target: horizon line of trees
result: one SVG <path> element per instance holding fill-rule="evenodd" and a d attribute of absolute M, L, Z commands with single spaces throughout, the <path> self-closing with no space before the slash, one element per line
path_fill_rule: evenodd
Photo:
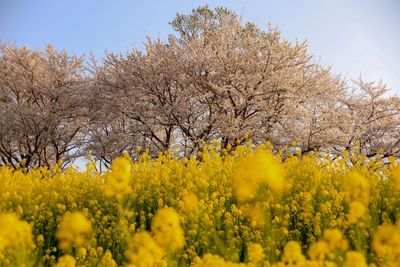
<path fill-rule="evenodd" d="M 383 149 L 383 157 L 400 156 L 400 97 L 385 95 L 388 89 L 383 82 L 349 81 L 317 63 L 308 52 L 306 42 L 292 43 L 282 38 L 279 30 L 271 26 L 265 31 L 250 23 L 246 23 L 234 12 L 222 7 L 211 9 L 206 6 L 197 8 L 187 15 L 178 14 L 170 24 L 176 32 L 165 41 L 148 38 L 144 51 L 135 48 L 125 54 L 107 53 L 99 63 L 92 55 L 87 65 L 82 57 L 71 55 L 66 51 L 56 51 L 50 44 L 42 51 L 0 43 L 0 165 L 33 167 L 51 165 L 62 160 L 64 167 L 77 158 L 89 154 L 106 166 L 116 157 L 125 152 L 135 157 L 138 146 L 150 149 L 152 156 L 168 149 L 176 150 L 185 156 L 198 152 L 203 141 L 220 140 L 223 147 L 234 144 L 246 134 L 257 144 L 270 141 L 278 150 L 294 140 L 303 152 L 321 151 L 337 155 L 356 146 L 370 158 Z"/>

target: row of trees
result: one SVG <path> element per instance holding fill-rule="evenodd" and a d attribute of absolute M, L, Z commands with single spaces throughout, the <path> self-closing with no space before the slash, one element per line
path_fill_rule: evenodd
<path fill-rule="evenodd" d="M 90 154 L 107 166 L 113 158 L 125 152 L 135 155 L 137 146 L 149 148 L 152 154 L 169 149 L 177 150 L 183 155 L 195 154 L 203 141 L 220 140 L 223 146 L 234 144 L 246 134 L 257 144 L 270 140 L 278 149 L 293 141 L 305 152 L 318 150 L 336 154 L 352 148 L 356 140 L 360 143 L 360 149 L 369 156 L 374 156 L 380 148 L 385 150 L 385 156 L 400 154 L 400 98 L 385 96 L 387 89 L 383 83 L 351 82 L 332 74 L 329 69 L 315 62 L 308 52 L 306 43 L 292 43 L 281 38 L 279 30 L 270 26 L 265 32 L 252 23 L 245 23 L 233 12 L 224 8 L 200 7 L 188 15 L 177 15 L 171 24 L 176 33 L 165 42 L 148 38 L 144 51 L 136 49 L 124 54 L 107 53 L 100 63 L 92 57 L 89 64 L 85 64 L 84 59 L 69 55 L 66 51 L 58 52 L 50 45 L 43 51 L 6 45 L 0 45 L 0 164 L 32 166 L 49 165 L 63 159 L 65 166 L 79 156 Z"/>

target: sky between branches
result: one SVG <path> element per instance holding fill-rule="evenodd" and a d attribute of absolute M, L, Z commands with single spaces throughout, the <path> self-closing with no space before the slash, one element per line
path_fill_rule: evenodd
<path fill-rule="evenodd" d="M 168 23 L 172 20 L 177 12 L 186 14 L 196 7 L 207 4 L 211 7 L 225 6 L 244 16 L 245 20 L 254 22 L 264 30 L 268 22 L 280 28 L 284 37 L 290 40 L 308 40 L 309 50 L 323 65 L 332 66 L 333 71 L 350 79 L 356 79 L 361 74 L 366 81 L 384 79 L 393 93 L 400 94 L 400 0 L 374 0 L 309 0 L 305 1 L 273 0 L 262 0 L 250 1 L 242 0 L 208 1 L 161 0 L 157 1 L 112 0 L 35 0 L 0 0 L 0 41 L 21 46 L 26 45 L 32 48 L 43 48 L 46 43 L 54 44 L 57 49 L 65 49 L 79 55 L 92 52 L 100 58 L 106 49 L 113 52 L 123 52 L 134 47 L 143 47 L 146 36 L 159 37 L 163 40 L 173 31 Z"/>

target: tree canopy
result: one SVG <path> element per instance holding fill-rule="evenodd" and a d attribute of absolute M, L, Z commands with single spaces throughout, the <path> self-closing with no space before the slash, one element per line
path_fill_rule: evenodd
<path fill-rule="evenodd" d="M 368 156 L 373 156 L 382 148 L 386 156 L 400 155 L 400 98 L 386 96 L 387 87 L 383 82 L 349 81 L 332 73 L 330 69 L 319 64 L 308 52 L 306 42 L 293 43 L 282 38 L 279 29 L 269 26 L 265 31 L 251 23 L 247 23 L 234 12 L 222 7 L 211 9 L 206 6 L 197 8 L 187 15 L 177 14 L 171 25 L 175 32 L 165 41 L 149 38 L 144 50 L 135 49 L 123 54 L 109 53 L 101 60 L 92 59 L 91 64 L 85 65 L 83 58 L 68 55 L 66 51 L 57 52 L 51 45 L 41 51 L 7 45 L 0 46 L 0 164 L 21 164 L 28 167 L 52 164 L 60 160 L 67 163 L 84 153 L 89 153 L 106 165 L 123 152 L 135 155 L 138 146 L 148 148 L 152 154 L 171 149 L 185 156 L 196 153 L 204 141 L 219 140 L 223 147 L 234 145 L 247 134 L 256 145 L 269 140 L 278 150 L 293 141 L 303 152 L 322 151 L 336 155 L 355 146 Z"/>

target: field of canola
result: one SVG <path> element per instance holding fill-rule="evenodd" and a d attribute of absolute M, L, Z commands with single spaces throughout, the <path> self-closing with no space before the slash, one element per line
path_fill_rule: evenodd
<path fill-rule="evenodd" d="M 166 153 L 153 160 L 145 153 L 135 162 L 125 155 L 115 160 L 110 171 L 100 175 L 91 162 L 84 173 L 72 168 L 62 171 L 58 167 L 15 171 L 7 167 L 0 167 L 0 266 L 223 266 L 400 266 L 400 224 L 396 222 L 400 207 L 400 166 L 393 157 L 384 162 L 379 156 L 368 160 L 357 152 L 343 153 L 342 157 L 335 159 L 314 153 L 304 156 L 291 147 L 274 155 L 268 143 L 254 149 L 250 142 L 231 149 L 222 149 L 215 143 L 204 147 L 197 157 L 179 159 Z"/>

